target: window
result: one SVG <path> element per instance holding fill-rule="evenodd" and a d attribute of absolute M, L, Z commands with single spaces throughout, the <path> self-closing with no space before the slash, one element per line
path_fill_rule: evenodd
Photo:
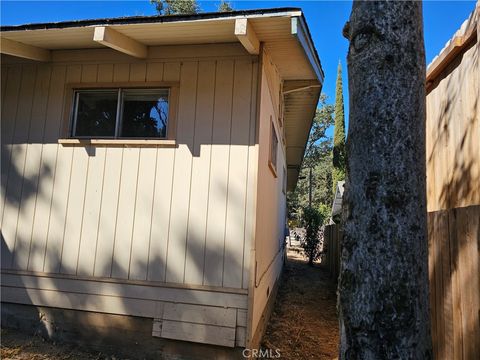
<path fill-rule="evenodd" d="M 169 88 L 147 89 L 127 89 L 119 88 L 114 89 L 77 90 L 74 93 L 74 107 L 71 131 L 72 137 L 107 138 L 167 138 L 167 132 L 169 109 Z"/>
<path fill-rule="evenodd" d="M 284 115 L 284 105 L 283 86 L 283 81 L 280 85 L 279 92 L 279 101 L 278 118 L 279 124 L 283 129 Z"/>
<path fill-rule="evenodd" d="M 270 118 L 271 128 L 270 150 L 269 163 L 269 165 L 276 178 L 277 176 L 277 161 L 278 143 L 278 139 L 273 121 Z"/>
<path fill-rule="evenodd" d="M 282 191 L 285 195 L 286 194 L 287 188 L 287 172 L 285 167 L 283 167 L 283 174 L 282 181 L 283 179 L 282 186 Z"/>

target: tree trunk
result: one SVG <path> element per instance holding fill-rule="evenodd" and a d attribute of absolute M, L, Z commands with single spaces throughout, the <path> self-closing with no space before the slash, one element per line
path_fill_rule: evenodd
<path fill-rule="evenodd" d="M 350 20 L 343 32 L 350 41 L 348 60 L 348 71 L 350 102 L 350 118 L 347 148 L 347 183 L 344 201 L 345 226 L 341 257 L 342 261 L 339 285 L 339 304 L 341 337 L 340 354 L 342 359 L 427 359 L 432 358 L 428 306 L 428 259 L 426 226 L 425 151 L 425 60 L 422 25 L 422 2 L 372 2 L 354 1 Z"/>

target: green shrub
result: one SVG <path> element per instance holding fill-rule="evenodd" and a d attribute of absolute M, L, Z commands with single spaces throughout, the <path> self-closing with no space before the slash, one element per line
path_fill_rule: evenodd
<path fill-rule="evenodd" d="M 309 261 L 309 264 L 312 265 L 315 260 L 319 258 L 320 254 L 319 246 L 320 240 L 320 230 L 324 220 L 324 215 L 318 210 L 312 207 L 307 207 L 303 209 L 302 223 L 305 230 L 305 238 L 302 246 L 304 249 Z"/>

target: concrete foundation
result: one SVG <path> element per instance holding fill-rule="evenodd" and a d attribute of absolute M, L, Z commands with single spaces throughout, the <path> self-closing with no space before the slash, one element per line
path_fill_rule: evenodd
<path fill-rule="evenodd" d="M 53 341 L 74 344 L 86 349 L 131 359 L 166 359 L 170 360 L 225 359 L 243 359 L 242 352 L 243 348 L 228 348 L 217 346 L 164 339 L 152 337 L 152 319 L 128 316 L 98 313 L 9 303 L 1 303 L 1 327 L 15 329 L 27 334 L 38 335 Z"/>

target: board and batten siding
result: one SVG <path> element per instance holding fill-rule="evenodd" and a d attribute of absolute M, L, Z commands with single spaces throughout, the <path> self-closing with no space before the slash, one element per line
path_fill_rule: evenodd
<path fill-rule="evenodd" d="M 257 337 L 264 331 L 268 317 L 263 316 L 269 299 L 274 295 L 274 287 L 280 275 L 284 259 L 286 208 L 286 195 L 283 190 L 286 162 L 283 124 L 278 118 L 279 112 L 281 81 L 278 71 L 269 56 L 267 51 L 263 50 L 261 72 L 260 99 L 258 141 L 259 145 L 257 189 L 257 204 L 269 204 L 257 207 L 255 234 L 255 257 L 254 278 L 252 282 L 253 291 L 250 295 L 251 337 L 255 343 Z M 272 123 L 275 129 L 278 139 L 276 172 L 274 173 L 269 165 Z M 259 344 L 251 344 L 255 346 Z"/>
<path fill-rule="evenodd" d="M 85 302 L 80 308 L 107 308 L 98 304 L 105 284 L 117 284 L 112 296 L 128 296 L 127 286 L 141 285 L 144 289 L 151 285 L 189 292 L 216 289 L 214 295 L 221 299 L 231 292 L 242 298 L 233 308 L 246 309 L 246 302 L 254 210 L 253 192 L 256 173 L 251 171 L 256 163 L 255 128 L 257 76 L 257 58 L 248 55 L 239 44 L 151 47 L 147 60 L 138 60 L 108 49 L 96 50 L 54 51 L 52 63 L 17 62 L 8 57 L 2 58 L 1 189 L 0 214 L 2 241 L 2 276 L 17 283 L 1 282 L 7 301 L 18 301 L 25 294 L 33 304 L 53 306 L 49 299 L 59 307 L 78 308 L 70 299 L 54 300 L 53 291 L 68 292 L 64 287 L 79 289 L 78 294 Z M 175 147 L 140 146 L 66 146 L 58 143 L 64 125 L 69 84 L 130 82 L 134 83 L 162 81 L 179 84 Z M 132 310 L 132 315 L 155 317 L 155 305 L 150 305 L 143 311 Z M 117 313 L 130 314 L 128 309 L 142 308 L 141 301 L 131 307 L 119 304 Z M 27 291 L 20 286 L 25 276 Z"/>

